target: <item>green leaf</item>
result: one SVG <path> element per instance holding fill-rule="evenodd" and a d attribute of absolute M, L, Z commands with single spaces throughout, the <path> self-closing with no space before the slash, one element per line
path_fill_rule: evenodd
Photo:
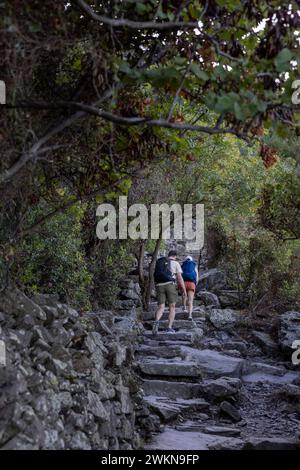
<path fill-rule="evenodd" d="M 190 69 L 194 75 L 198 78 L 203 81 L 207 81 L 209 78 L 208 74 L 200 68 L 199 64 L 198 64 L 194 62 L 190 65 Z"/>
<path fill-rule="evenodd" d="M 184 57 L 178 56 L 177 55 L 174 59 L 175 64 L 178 65 L 184 65 L 186 62 L 186 58 Z"/>
<path fill-rule="evenodd" d="M 287 48 L 283 48 L 278 54 L 275 59 L 275 64 L 277 71 L 283 71 L 288 70 L 290 66 L 289 62 L 290 62 L 293 56 L 293 55 L 289 49 Z"/>
<path fill-rule="evenodd" d="M 96 195 L 96 202 L 97 204 L 101 204 L 104 200 L 104 199 L 103 195 Z"/>
<path fill-rule="evenodd" d="M 77 70 L 81 70 L 82 67 L 81 60 L 80 58 L 76 59 L 75 58 L 74 62 L 73 62 L 71 67 L 73 68 L 71 69 Z"/>
<path fill-rule="evenodd" d="M 147 6 L 141 3 L 138 3 L 135 8 L 136 8 L 137 13 L 142 15 L 148 12 L 148 10 Z"/>
<path fill-rule="evenodd" d="M 238 102 L 235 102 L 234 105 L 234 112 L 235 116 L 238 120 L 243 121 L 245 119 L 245 115 L 243 111 L 243 110 Z"/>
<path fill-rule="evenodd" d="M 235 99 L 235 97 L 233 93 L 229 93 L 229 94 L 219 97 L 215 106 L 215 111 L 222 113 L 223 112 L 229 111 L 233 111 L 234 107 Z"/>

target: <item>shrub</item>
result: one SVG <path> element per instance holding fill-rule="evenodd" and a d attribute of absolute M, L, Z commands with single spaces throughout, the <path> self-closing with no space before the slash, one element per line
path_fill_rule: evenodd
<path fill-rule="evenodd" d="M 89 291 L 92 281 L 92 276 L 88 270 L 84 255 L 81 237 L 81 220 L 85 209 L 78 204 L 63 213 L 59 213 L 48 220 L 38 232 L 26 237 L 17 248 L 17 262 L 14 267 L 15 277 L 28 294 L 34 294 L 39 292 L 58 293 L 62 301 L 69 302 L 77 308 L 89 308 Z M 32 222 L 49 210 L 46 203 L 42 202 L 31 213 L 28 222 Z"/>

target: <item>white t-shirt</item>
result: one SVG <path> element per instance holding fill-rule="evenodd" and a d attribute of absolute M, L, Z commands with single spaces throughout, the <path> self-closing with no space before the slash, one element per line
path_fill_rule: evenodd
<path fill-rule="evenodd" d="M 174 278 L 174 282 L 176 279 L 176 275 L 183 272 L 181 267 L 179 263 L 179 262 L 176 261 L 171 259 L 170 262 L 170 270 Z M 169 282 L 159 283 L 156 285 L 162 285 L 169 284 L 173 281 L 167 281 Z"/>

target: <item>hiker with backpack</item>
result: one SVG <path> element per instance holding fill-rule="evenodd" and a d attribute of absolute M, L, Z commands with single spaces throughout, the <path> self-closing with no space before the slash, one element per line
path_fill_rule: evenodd
<path fill-rule="evenodd" d="M 186 294 L 183 297 L 183 302 L 184 312 L 188 314 L 188 319 L 192 321 L 193 303 L 194 298 L 197 282 L 198 284 L 198 273 L 197 264 L 191 256 L 187 256 L 185 260 L 182 264 L 182 276 L 184 281 L 185 289 Z M 188 304 L 188 311 L 187 308 L 187 302 Z"/>
<path fill-rule="evenodd" d="M 182 276 L 182 270 L 180 265 L 176 260 L 177 254 L 175 250 L 171 250 L 168 254 L 168 257 L 162 257 L 157 260 L 154 275 L 154 279 L 156 286 L 158 308 L 152 330 L 153 335 L 157 335 L 159 328 L 159 322 L 163 315 L 165 307 L 166 300 L 168 301 L 169 309 L 168 327 L 165 333 L 175 333 L 174 329 L 172 328 L 175 317 L 175 308 L 178 297 L 176 286 L 176 280 L 184 295 L 186 295 L 186 290 Z"/>

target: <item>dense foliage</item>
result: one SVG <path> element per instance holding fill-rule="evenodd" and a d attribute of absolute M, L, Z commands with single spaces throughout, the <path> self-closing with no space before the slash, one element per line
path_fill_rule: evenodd
<path fill-rule="evenodd" d="M 99 243 L 95 235 L 95 205 L 103 201 L 115 202 L 118 195 L 129 193 L 132 202 L 177 202 L 204 203 L 210 228 L 218 226 L 223 245 L 218 262 L 227 270 L 233 286 L 250 292 L 253 306 L 264 296 L 271 302 L 276 293 L 282 304 L 294 301 L 299 294 L 293 260 L 299 241 L 299 113 L 299 106 L 292 103 L 291 97 L 299 66 L 299 2 L 198 0 L 182 2 L 176 0 L 100 1 L 73 0 L 69 2 L 31 0 L 27 2 L 12 1 L 0 3 L 1 80 L 5 80 L 7 91 L 7 106 L 1 106 L 0 215 L 0 269 L 2 285 L 15 281 L 31 292 L 50 290 L 87 307 L 91 300 L 107 307 L 112 305 L 118 294 L 117 282 L 129 265 L 132 253 L 139 253 L 139 243 Z"/>

